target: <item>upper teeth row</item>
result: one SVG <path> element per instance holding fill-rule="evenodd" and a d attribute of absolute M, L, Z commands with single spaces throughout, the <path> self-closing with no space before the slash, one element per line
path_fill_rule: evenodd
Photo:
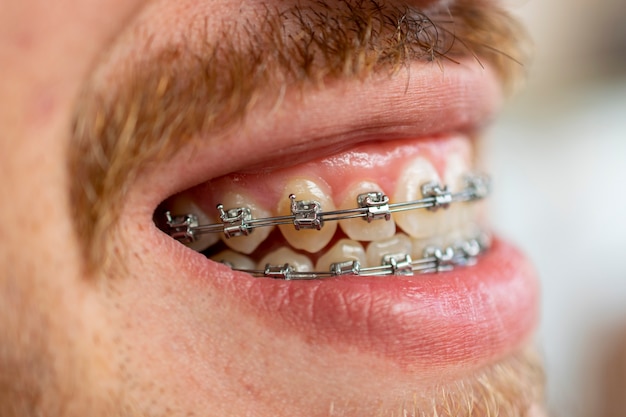
<path fill-rule="evenodd" d="M 392 213 L 421 209 L 435 210 L 448 207 L 451 203 L 478 200 L 486 197 L 490 190 L 490 181 L 487 176 L 478 174 L 465 175 L 465 188 L 455 193 L 449 191 L 447 186 L 434 182 L 425 183 L 421 187 L 422 199 L 391 204 L 387 195 L 379 191 L 372 191 L 358 195 L 356 208 L 323 212 L 321 204 L 314 200 L 297 200 L 294 194 L 289 195 L 291 215 L 254 219 L 249 208 L 245 206 L 225 209 L 221 203 L 217 205 L 220 223 L 199 225 L 197 214 L 172 215 L 168 210 L 165 214 L 165 231 L 175 239 L 186 244 L 195 242 L 198 235 L 209 233 L 222 233 L 227 238 L 250 235 L 256 228 L 288 224 L 293 224 L 296 231 L 310 229 L 321 230 L 325 222 L 356 218 L 361 218 L 369 223 L 375 220 L 390 220 Z"/>

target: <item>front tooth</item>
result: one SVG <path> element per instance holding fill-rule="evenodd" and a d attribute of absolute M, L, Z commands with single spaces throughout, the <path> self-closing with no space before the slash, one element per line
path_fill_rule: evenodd
<path fill-rule="evenodd" d="M 464 176 L 470 171 L 470 164 L 469 157 L 463 153 L 459 152 L 453 152 L 446 159 L 446 168 L 444 174 L 444 184 L 447 185 L 449 190 L 453 192 L 461 191 L 465 186 L 465 180 Z"/>
<path fill-rule="evenodd" d="M 209 215 L 199 208 L 197 204 L 187 195 L 182 194 L 173 198 L 165 204 L 165 209 L 170 211 L 174 215 L 195 214 L 198 219 L 198 224 L 201 225 L 217 223 L 217 218 Z M 209 247 L 218 242 L 219 238 L 218 234 L 212 233 L 207 233 L 203 234 L 197 234 L 194 242 L 187 244 L 192 250 L 201 251 Z"/>
<path fill-rule="evenodd" d="M 265 255 L 257 264 L 257 268 L 263 270 L 267 264 L 276 265 L 283 265 L 287 263 L 293 267 L 298 272 L 313 272 L 313 265 L 311 260 L 306 255 L 300 254 L 287 247 L 282 247 Z"/>
<path fill-rule="evenodd" d="M 436 171 L 430 162 L 424 158 L 418 157 L 405 168 L 398 180 L 396 189 L 393 198 L 393 202 L 399 202 L 419 200 L 424 198 L 421 191 L 422 185 L 431 182 L 441 183 L 439 177 Z M 445 221 L 444 209 L 440 209 L 433 211 L 426 209 L 415 209 L 396 213 L 395 218 L 396 224 L 405 232 L 411 236 L 417 238 L 424 238 L 436 235 L 442 228 L 442 222 Z"/>
<path fill-rule="evenodd" d="M 329 196 L 329 187 L 320 181 L 315 181 L 298 177 L 287 182 L 277 210 L 280 215 L 291 215 L 291 201 L 288 196 L 293 193 L 298 201 L 314 200 L 320 203 L 322 211 L 330 211 L 335 210 L 335 204 Z M 332 238 L 336 230 L 337 222 L 331 221 L 323 224 L 322 230 L 296 230 L 293 225 L 281 225 L 279 227 L 285 239 L 292 247 L 314 253 L 325 247 Z"/>
<path fill-rule="evenodd" d="M 341 221 L 340 226 L 344 233 L 353 240 L 366 241 L 370 241 L 384 239 L 388 238 L 394 235 L 396 227 L 393 218 L 387 221 L 382 219 L 378 220 L 374 220 L 369 223 L 362 218 L 356 218 Z M 340 205 L 340 209 L 349 209 L 357 207 L 357 195 L 374 191 L 382 191 L 382 187 L 373 182 L 367 181 L 363 181 L 357 183 L 350 187 L 350 192 Z"/>
<path fill-rule="evenodd" d="M 240 253 L 230 250 L 225 250 L 215 255 L 211 256 L 211 259 L 218 262 L 225 263 L 232 265 L 232 268 L 241 269 L 254 270 L 256 265 L 254 261 L 250 258 Z"/>
<path fill-rule="evenodd" d="M 366 252 L 367 266 L 370 267 L 382 265 L 382 260 L 385 255 L 400 254 L 412 254 L 412 246 L 411 239 L 406 235 L 402 233 L 398 233 L 391 238 L 379 241 L 370 242 L 367 248 Z"/>
<path fill-rule="evenodd" d="M 267 238 L 273 229 L 273 226 L 269 227 L 261 227 L 253 229 L 249 235 L 245 236 L 239 236 L 228 238 L 222 233 L 221 236 L 223 242 L 232 249 L 245 254 L 250 254 Z M 253 219 L 260 218 L 271 217 L 271 212 L 258 204 L 252 196 L 242 192 L 236 192 L 230 191 L 221 196 L 221 204 L 227 209 L 242 207 L 249 207 Z"/>
<path fill-rule="evenodd" d="M 356 260 L 362 265 L 365 265 L 366 261 L 365 251 L 360 243 L 349 239 L 340 239 L 334 246 L 318 259 L 316 266 L 316 271 L 329 271 L 331 263 Z"/>
<path fill-rule="evenodd" d="M 448 156 L 446 160 L 446 168 L 444 174 L 444 183 L 452 193 L 460 192 L 465 186 L 464 176 L 469 172 L 469 159 L 459 152 L 455 152 Z M 472 209 L 476 206 L 472 203 L 452 203 L 449 208 L 444 211 L 442 215 L 445 219 L 442 223 L 442 228 L 439 233 L 447 233 L 451 231 L 458 230 L 472 215 Z"/>

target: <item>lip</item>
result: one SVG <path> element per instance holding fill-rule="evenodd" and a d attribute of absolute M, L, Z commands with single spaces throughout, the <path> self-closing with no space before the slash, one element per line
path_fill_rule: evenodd
<path fill-rule="evenodd" d="M 432 63 L 417 63 L 395 75 L 375 74 L 366 80 L 334 81 L 319 89 L 313 87 L 305 91 L 288 92 L 278 106 L 271 103 L 265 107 L 261 103 L 237 128 L 209 138 L 200 137 L 193 145 L 180 150 L 167 164 L 159 164 L 151 169 L 146 170 L 136 193 L 142 196 L 137 203 L 147 211 L 142 214 L 151 216 L 155 207 L 169 196 L 206 181 L 230 173 L 251 170 L 258 171 L 261 165 L 273 169 L 294 164 L 303 161 L 330 155 L 360 143 L 422 137 L 430 138 L 457 132 L 469 136 L 489 123 L 501 105 L 502 99 L 501 85 L 494 71 L 488 66 L 482 67 L 472 58 L 466 58 L 443 69 Z"/>
<path fill-rule="evenodd" d="M 526 342 L 538 319 L 537 308 L 538 285 L 533 269 L 520 252 L 511 245 L 496 238 L 492 247 L 475 266 L 456 269 L 446 273 L 417 275 L 413 277 L 344 277 L 313 281 L 288 281 L 253 277 L 208 260 L 181 247 L 172 254 L 180 260 L 181 274 L 212 293 L 222 295 L 243 305 L 267 327 L 295 333 L 306 340 L 338 347 L 356 348 L 363 352 L 380 355 L 411 371 L 448 371 L 452 368 L 483 365 L 497 360 L 513 352 Z"/>
<path fill-rule="evenodd" d="M 171 160 L 146 171 L 137 182 L 128 202 L 134 209 L 132 216 L 143 230 L 150 228 L 154 245 L 150 248 L 156 259 L 166 259 L 177 268 L 179 279 L 189 280 L 202 291 L 223 296 L 240 307 L 250 310 L 265 326 L 286 329 L 304 339 L 339 347 L 343 346 L 381 355 L 410 370 L 429 370 L 490 363 L 520 348 L 528 339 L 537 322 L 538 287 L 534 272 L 522 255 L 510 245 L 497 239 L 489 252 L 481 258 L 476 266 L 457 269 L 453 272 L 405 277 L 344 277 L 312 282 L 284 281 L 252 277 L 211 261 L 166 236 L 153 226 L 152 217 L 155 207 L 169 196 L 215 177 L 257 166 L 266 160 L 275 168 L 293 162 L 294 155 L 306 154 L 308 159 L 325 155 L 371 140 L 394 140 L 405 137 L 433 137 L 450 132 L 473 132 L 484 126 L 493 116 L 501 101 L 499 84 L 490 69 L 482 69 L 472 60 L 440 70 L 437 66 L 421 64 L 411 70 L 410 77 L 395 76 L 330 86 L 306 95 L 304 100 L 285 98 L 280 110 L 255 111 L 237 131 L 206 140 L 206 144 L 183 150 Z"/>

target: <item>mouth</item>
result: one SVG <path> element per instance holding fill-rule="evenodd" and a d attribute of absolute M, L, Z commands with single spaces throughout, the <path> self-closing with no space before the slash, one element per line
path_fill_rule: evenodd
<path fill-rule="evenodd" d="M 317 203 L 322 213 L 369 211 L 358 197 L 374 191 L 387 198 L 390 207 L 407 202 L 435 201 L 435 196 L 424 191 L 423 185 L 436 185 L 450 196 L 467 195 L 467 174 L 480 170 L 477 138 L 500 104 L 500 90 L 496 75 L 468 60 L 441 69 L 435 65 L 422 63 L 411 69 L 411 77 L 393 76 L 327 87 L 311 95 L 306 104 L 291 103 L 288 94 L 279 110 L 268 111 L 261 123 L 252 118 L 238 134 L 208 146 L 199 145 L 171 160 L 168 171 L 176 176 L 155 173 L 141 194 L 149 203 L 157 256 L 172 260 L 178 273 L 214 294 L 221 294 L 252 311 L 269 327 L 289 331 L 315 343 L 346 347 L 380 355 L 407 369 L 418 370 L 448 369 L 455 366 L 476 368 L 507 356 L 527 343 L 537 320 L 537 284 L 531 266 L 515 248 L 492 235 L 483 203 L 472 198 L 451 202 L 447 208 L 433 204 L 411 210 L 379 213 L 370 223 L 366 214 L 358 218 L 323 221 L 323 225 L 294 222 L 294 203 Z M 206 229 L 191 239 L 173 238 L 172 220 L 181 216 L 192 215 Z M 442 263 L 440 254 L 477 242 L 480 249 L 453 266 Z M 275 219 L 258 227 L 248 227 L 251 219 Z M 250 209 L 242 223 L 241 209 Z M 382 268 L 384 273 L 362 273 Z M 423 270 L 413 266 L 426 262 Z"/>
<path fill-rule="evenodd" d="M 202 184 L 168 199 L 157 212 L 157 223 L 174 238 L 203 253 L 209 258 L 226 264 L 235 269 L 256 275 L 280 277 L 284 279 L 317 279 L 340 275 L 409 275 L 415 272 L 441 272 L 458 264 L 473 264 L 479 254 L 489 247 L 489 238 L 481 230 L 476 201 L 487 196 L 489 181 L 481 176 L 468 174 L 473 158 L 470 138 L 458 136 L 368 143 L 333 155 L 270 171 L 229 174 Z"/>

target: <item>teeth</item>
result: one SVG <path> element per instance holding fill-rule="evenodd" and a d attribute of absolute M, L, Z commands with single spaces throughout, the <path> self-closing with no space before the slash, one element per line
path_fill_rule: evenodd
<path fill-rule="evenodd" d="M 429 247 L 443 247 L 454 246 L 458 243 L 478 235 L 465 230 L 464 231 L 456 230 L 443 235 L 424 239 L 412 239 L 413 249 L 412 256 L 418 258 L 424 256 L 425 249 Z"/>
<path fill-rule="evenodd" d="M 233 268 L 240 269 L 255 269 L 255 262 L 250 258 L 244 255 L 231 250 L 225 250 L 211 257 L 212 260 L 219 262 L 231 264 Z"/>
<path fill-rule="evenodd" d="M 440 179 L 436 171 L 429 161 L 423 158 L 417 158 L 405 168 L 398 180 L 397 185 L 393 199 L 394 202 L 399 202 L 417 200 L 423 198 L 421 190 L 423 184 L 433 181 L 441 183 Z M 445 210 L 441 209 L 434 211 L 423 209 L 395 213 L 395 219 L 396 223 L 406 233 L 415 238 L 425 238 L 436 235 L 443 227 L 442 223 L 445 221 L 445 215 L 443 214 Z"/>
<path fill-rule="evenodd" d="M 444 175 L 444 182 L 448 187 L 450 191 L 455 192 L 461 191 L 466 186 L 464 175 L 470 171 L 470 162 L 467 156 L 460 152 L 454 152 L 446 158 L 446 167 Z"/>
<path fill-rule="evenodd" d="M 448 186 L 449 191 L 454 193 L 462 190 L 465 186 L 464 176 L 469 170 L 469 159 L 459 152 L 455 152 L 447 157 L 446 162 L 446 169 L 444 175 L 444 184 Z M 444 234 L 459 229 L 469 218 L 466 216 L 473 216 L 472 210 L 475 206 L 474 202 L 462 203 L 451 204 L 441 215 L 444 219 L 440 233 Z"/>
<path fill-rule="evenodd" d="M 316 266 L 316 271 L 329 271 L 331 263 L 353 260 L 359 261 L 361 265 L 365 265 L 366 259 L 365 251 L 360 243 L 349 239 L 340 239 L 334 246 L 318 259 Z"/>
<path fill-rule="evenodd" d="M 425 249 L 432 246 L 437 247 L 445 247 L 444 243 L 449 240 L 443 237 L 437 236 L 433 237 L 419 239 L 415 238 L 411 239 L 412 246 L 412 250 L 411 255 L 414 259 L 419 259 L 423 257 Z"/>
<path fill-rule="evenodd" d="M 170 211 L 174 215 L 181 215 L 191 213 L 197 215 L 199 224 L 211 224 L 217 222 L 217 217 L 208 215 L 195 204 L 189 196 L 183 194 L 176 197 L 171 200 L 165 205 L 165 209 Z M 219 238 L 217 234 L 210 233 L 206 234 L 198 234 L 195 241 L 187 245 L 192 249 L 198 251 L 202 251 L 218 242 Z"/>
<path fill-rule="evenodd" d="M 396 227 L 393 218 L 389 221 L 381 220 L 375 220 L 369 223 L 365 220 L 361 218 L 355 218 L 340 222 L 340 227 L 350 239 L 362 241 L 369 241 L 385 239 L 394 235 Z M 375 191 L 381 191 L 382 187 L 373 182 L 367 181 L 362 181 L 353 185 L 349 194 L 340 205 L 340 209 L 349 209 L 357 207 L 357 196 L 360 194 Z"/>
<path fill-rule="evenodd" d="M 277 265 L 282 265 L 288 262 L 296 271 L 303 272 L 309 272 L 313 271 L 313 265 L 308 256 L 298 253 L 287 247 L 282 247 L 265 255 L 257 265 L 257 269 L 265 269 L 266 264 Z"/>
<path fill-rule="evenodd" d="M 366 253 L 367 265 L 368 267 L 377 266 L 382 264 L 382 260 L 385 255 L 396 254 L 412 254 L 412 246 L 411 239 L 406 235 L 402 233 L 398 233 L 391 238 L 379 241 L 370 242 L 367 248 Z"/>
<path fill-rule="evenodd" d="M 221 237 L 223 242 L 232 249 L 245 254 L 251 254 L 269 235 L 274 227 L 255 228 L 248 236 L 242 236 L 227 238 L 222 234 Z M 256 202 L 252 196 L 239 192 L 226 192 L 220 199 L 225 209 L 241 207 L 249 207 L 253 218 L 262 218 L 271 216 L 271 212 L 263 208 Z"/>
<path fill-rule="evenodd" d="M 305 214 L 296 220 L 300 231 L 292 223 L 278 226 L 285 240 L 284 246 L 268 253 L 266 248 L 255 255 L 258 246 L 268 244 L 275 245 L 273 237 L 267 240 L 275 226 L 254 228 L 248 236 L 226 238 L 223 233 L 197 234 L 197 240 L 188 246 L 201 252 L 221 240 L 230 248 L 215 255 L 204 252 L 214 260 L 226 262 L 237 269 L 265 269 L 266 263 L 276 266 L 288 263 L 299 272 L 328 271 L 332 263 L 355 260 L 365 267 L 380 266 L 384 255 L 409 254 L 415 259 L 423 257 L 424 249 L 430 246 L 444 247 L 474 236 L 483 210 L 477 202 L 453 203 L 446 209 L 441 208 L 435 211 L 422 208 L 392 213 L 391 220 L 378 219 L 368 222 L 361 218 L 347 219 L 339 221 L 327 220 L 319 230 L 312 229 L 311 215 L 307 215 L 309 201 L 317 201 L 324 212 L 336 211 L 332 190 L 324 179 L 307 171 L 306 175 L 293 175 L 286 183 L 277 205 L 268 210 L 267 206 L 272 199 L 263 200 L 266 196 L 229 183 L 212 191 L 208 198 L 223 205 L 225 210 L 241 207 L 249 208 L 254 219 L 292 215 L 292 203 Z M 432 163 L 423 157 L 412 157 L 399 173 L 390 202 L 397 203 L 423 199 L 422 185 L 433 182 L 447 186 L 450 192 L 455 193 L 466 188 L 464 175 L 471 170 L 472 162 L 471 146 L 449 148 L 445 160 L 445 170 L 440 178 Z M 162 206 L 176 215 L 191 213 L 197 214 L 200 225 L 221 223 L 217 210 L 203 211 L 185 192 L 165 202 Z M 365 174 L 351 185 L 338 208 L 347 210 L 358 207 L 357 196 L 374 191 L 386 191 L 375 181 L 367 178 L 380 178 Z M 348 238 L 333 240 L 338 225 Z M 257 262 L 263 252 L 265 257 Z M 311 257 L 307 253 L 319 253 Z M 292 193 L 296 199 L 289 199 Z"/>
<path fill-rule="evenodd" d="M 314 200 L 320 202 L 322 211 L 330 211 L 335 210 L 335 206 L 330 196 L 328 186 L 308 179 L 296 178 L 287 182 L 283 195 L 279 202 L 278 211 L 279 215 L 291 215 L 289 194 L 294 194 L 297 201 Z M 321 230 L 295 230 L 294 225 L 281 225 L 279 227 L 284 237 L 289 244 L 295 248 L 307 251 L 313 253 L 318 251 L 325 247 L 331 240 L 337 228 L 337 222 L 325 222 Z"/>

